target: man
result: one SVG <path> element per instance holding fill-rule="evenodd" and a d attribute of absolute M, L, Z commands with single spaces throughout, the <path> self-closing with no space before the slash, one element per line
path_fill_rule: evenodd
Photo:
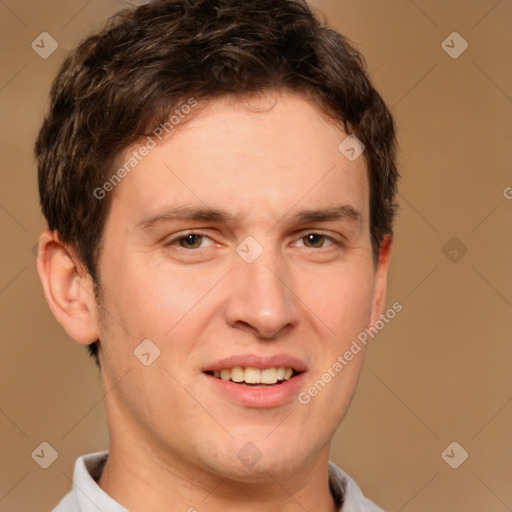
<path fill-rule="evenodd" d="M 50 108 L 36 143 L 41 203 L 49 228 L 41 235 L 38 268 L 49 307 L 69 335 L 90 349 L 100 368 L 110 435 L 110 450 L 77 459 L 72 490 L 54 511 L 319 511 L 378 511 L 349 476 L 329 461 L 330 442 L 349 405 L 361 368 L 365 343 L 354 344 L 363 331 L 380 320 L 384 308 L 397 177 L 394 128 L 391 115 L 365 73 L 362 57 L 339 34 L 318 22 L 302 0 L 159 0 L 119 14 L 99 33 L 84 41 L 66 60 L 52 88 Z"/>

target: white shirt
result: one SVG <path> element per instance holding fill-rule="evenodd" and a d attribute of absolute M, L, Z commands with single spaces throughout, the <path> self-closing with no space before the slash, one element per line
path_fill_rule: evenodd
<path fill-rule="evenodd" d="M 76 460 L 73 477 L 73 488 L 51 512 L 128 512 L 128 510 L 119 504 L 104 491 L 99 486 L 96 482 L 100 477 L 108 456 L 108 451 L 104 451 L 81 456 Z M 344 502 L 339 508 L 339 512 L 384 512 L 364 496 L 356 482 L 333 463 L 329 461 L 329 480 L 330 490 L 336 503 Z"/>

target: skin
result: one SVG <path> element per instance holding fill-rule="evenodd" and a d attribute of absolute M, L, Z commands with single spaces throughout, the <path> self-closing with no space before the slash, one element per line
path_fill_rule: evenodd
<path fill-rule="evenodd" d="M 331 440 L 349 405 L 361 369 L 363 350 L 305 406 L 295 397 L 277 408 L 241 407 L 214 388 L 201 369 L 219 359 L 236 354 L 289 354 L 308 364 L 303 390 L 307 390 L 350 346 L 359 333 L 378 319 L 384 306 L 391 237 L 384 237 L 377 266 L 373 263 L 369 226 L 369 190 L 364 156 L 350 162 L 337 148 L 347 134 L 307 99 L 285 91 L 249 99 L 222 98 L 213 101 L 161 143 L 157 145 L 117 187 L 104 232 L 99 271 L 103 294 L 102 305 L 94 297 L 92 281 L 72 250 L 59 241 L 58 233 L 46 231 L 41 235 L 38 269 L 49 306 L 68 334 L 79 343 L 88 344 L 99 338 L 101 370 L 110 436 L 110 455 L 98 485 L 130 511 L 239 511 L 336 510 L 329 491 L 327 467 Z M 236 218 L 226 224 L 208 221 L 173 220 L 143 231 L 135 225 L 166 205 L 224 209 Z M 345 204 L 360 212 L 360 221 L 344 219 L 298 223 L 292 219 L 298 211 L 319 209 Z M 160 356 L 147 368 L 133 354 L 134 349 L 147 337 L 160 348 Z M 249 235 L 264 249 L 253 263 L 247 263 L 234 250 Z M 249 441 L 263 456 L 251 469 L 242 464 L 236 454 Z M 195 240 L 199 249 L 164 244 L 187 235 L 190 229 L 207 236 Z M 304 230 L 333 238 L 305 237 Z"/>

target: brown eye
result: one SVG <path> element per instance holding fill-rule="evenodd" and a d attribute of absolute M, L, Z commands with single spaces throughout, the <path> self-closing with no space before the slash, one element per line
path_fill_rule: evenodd
<path fill-rule="evenodd" d="M 189 234 L 179 239 L 179 245 L 184 248 L 188 249 L 192 249 L 199 248 L 201 244 L 203 237 L 202 235 L 194 234 Z"/>
<path fill-rule="evenodd" d="M 326 236 L 321 234 L 315 233 L 311 233 L 302 237 L 304 244 L 306 247 L 317 248 L 322 248 L 324 245 L 325 240 L 326 242 Z"/>

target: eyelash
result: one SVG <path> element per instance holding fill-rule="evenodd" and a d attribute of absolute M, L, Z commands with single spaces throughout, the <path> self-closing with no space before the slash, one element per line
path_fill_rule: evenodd
<path fill-rule="evenodd" d="M 208 234 L 197 231 L 191 231 L 184 234 L 180 234 L 170 239 L 164 244 L 166 247 L 169 246 L 177 245 L 178 248 L 187 251 L 192 251 L 202 249 L 205 247 L 193 248 L 188 248 L 182 247 L 178 245 L 180 241 L 191 235 L 195 235 L 211 239 Z M 298 240 L 312 234 L 322 236 L 332 244 L 326 245 L 328 246 L 318 248 L 306 247 L 304 248 L 314 250 L 325 249 L 335 245 L 341 247 L 345 246 L 343 242 L 321 232 L 311 230 L 309 231 L 304 231 L 299 234 Z"/>

